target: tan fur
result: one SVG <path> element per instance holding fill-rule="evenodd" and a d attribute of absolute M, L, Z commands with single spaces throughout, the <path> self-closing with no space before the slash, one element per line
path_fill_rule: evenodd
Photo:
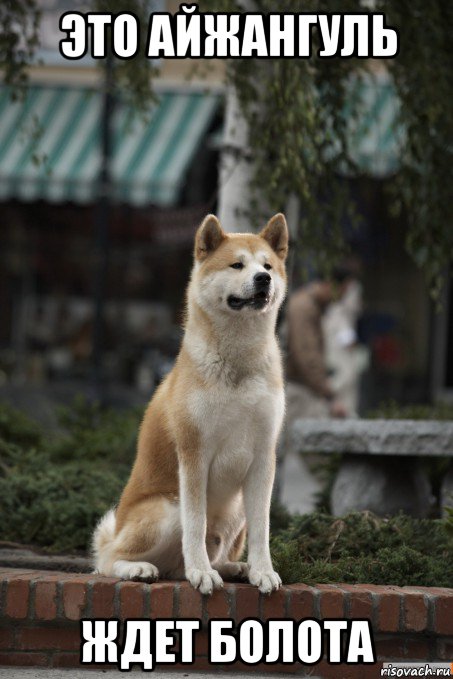
<path fill-rule="evenodd" d="M 166 577 L 186 577 L 205 594 L 222 585 L 221 577 L 246 576 L 264 592 L 277 588 L 281 581 L 272 569 L 268 547 L 269 507 L 275 464 L 275 446 L 283 415 L 283 382 L 280 356 L 275 337 L 276 316 L 286 289 L 285 261 L 288 238 L 285 217 L 277 214 L 259 235 L 224 233 L 215 217 L 210 214 L 197 232 L 194 250 L 194 267 L 188 289 L 184 340 L 174 368 L 156 392 L 145 412 L 139 435 L 136 460 L 116 511 L 106 514 L 96 529 L 93 542 L 97 571 L 126 578 L 155 579 L 160 574 Z M 253 308 L 255 275 L 268 269 L 271 280 L 268 296 L 262 307 Z M 239 563 L 245 542 L 247 519 L 249 533 L 249 565 Z M 233 297 L 248 302 L 241 310 L 233 310 L 229 301 Z M 242 271 L 231 267 L 238 260 L 244 264 Z"/>
<path fill-rule="evenodd" d="M 243 553 L 245 547 L 246 537 L 246 531 L 245 526 L 238 534 L 228 555 L 229 560 L 232 562 L 238 561 Z"/>

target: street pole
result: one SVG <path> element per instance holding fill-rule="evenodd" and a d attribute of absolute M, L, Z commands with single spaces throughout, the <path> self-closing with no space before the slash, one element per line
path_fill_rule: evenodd
<path fill-rule="evenodd" d="M 112 55 L 108 53 L 105 63 L 105 69 L 101 122 L 101 166 L 98 181 L 98 199 L 95 214 L 94 230 L 95 250 L 94 301 L 94 316 L 92 346 L 92 380 L 94 400 L 104 406 L 106 399 L 106 391 L 105 378 L 103 370 L 103 359 L 105 339 L 105 317 L 106 283 L 108 270 L 109 226 L 111 214 L 111 178 L 112 130 L 112 122 L 114 107 L 114 68 Z"/>

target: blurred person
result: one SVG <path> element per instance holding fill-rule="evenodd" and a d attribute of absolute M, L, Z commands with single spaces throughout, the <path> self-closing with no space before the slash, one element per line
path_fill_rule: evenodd
<path fill-rule="evenodd" d="M 351 278 L 350 272 L 345 269 L 334 270 L 332 278 L 328 280 L 318 279 L 298 289 L 290 296 L 287 309 L 287 427 L 296 418 L 346 417 L 347 408 L 337 395 L 328 377 L 323 326 L 323 317 L 331 303 L 343 295 Z"/>
<path fill-rule="evenodd" d="M 320 490 L 319 481 L 291 443 L 290 434 L 293 422 L 300 418 L 316 418 L 343 417 L 347 416 L 347 408 L 337 396 L 328 378 L 323 327 L 323 317 L 329 306 L 334 300 L 342 297 L 352 274 L 347 269 L 339 269 L 334 271 L 331 279 L 318 279 L 295 290 L 289 297 L 286 313 L 286 345 L 287 349 L 286 372 L 287 377 L 286 392 L 286 412 L 285 425 L 278 450 L 276 480 L 274 488 L 274 497 L 283 503 L 290 511 L 302 513 L 311 511 L 314 506 L 316 493 Z"/>
<path fill-rule="evenodd" d="M 347 283 L 343 296 L 329 306 L 323 318 L 323 327 L 327 368 L 329 375 L 329 383 L 337 399 L 343 404 L 348 417 L 356 417 L 358 413 L 359 387 L 361 375 L 367 367 L 368 359 L 368 350 L 358 342 L 357 323 L 363 308 L 362 291 L 362 284 L 356 279 L 351 279 Z"/>

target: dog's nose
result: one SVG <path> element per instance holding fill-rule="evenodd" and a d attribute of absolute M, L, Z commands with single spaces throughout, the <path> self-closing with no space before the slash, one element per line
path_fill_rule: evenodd
<path fill-rule="evenodd" d="M 260 272 L 256 274 L 255 274 L 254 278 L 255 286 L 261 288 L 265 288 L 269 286 L 271 279 L 271 277 L 269 273 L 265 272 Z"/>

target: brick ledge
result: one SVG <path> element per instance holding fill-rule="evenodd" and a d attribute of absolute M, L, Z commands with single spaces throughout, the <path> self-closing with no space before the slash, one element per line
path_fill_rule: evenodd
<path fill-rule="evenodd" d="M 203 597 L 186 582 L 163 581 L 150 585 L 89 574 L 81 574 L 0 568 L 0 665 L 77 666 L 80 640 L 78 621 L 82 618 L 117 618 L 121 620 L 133 617 L 199 617 L 205 626 L 210 618 L 231 617 L 238 623 L 245 618 L 257 617 L 263 620 L 278 617 L 288 617 L 298 620 L 305 617 L 326 618 L 369 618 L 372 624 L 379 660 L 436 660 L 451 661 L 453 657 L 453 589 L 440 588 L 337 584 L 312 587 L 300 584 L 286 586 L 269 596 L 262 595 L 251 585 L 226 583 L 224 589 L 214 593 L 212 597 Z M 202 632 L 197 643 L 197 669 L 214 669 L 207 662 L 206 634 Z M 376 667 L 341 667 L 345 677 L 376 677 Z M 279 671 L 303 673 L 311 668 L 280 666 L 273 665 L 249 670 Z M 318 675 L 328 677 L 339 676 L 338 669 L 323 662 L 315 668 Z M 243 670 L 241 663 L 237 663 L 237 669 Z"/>

